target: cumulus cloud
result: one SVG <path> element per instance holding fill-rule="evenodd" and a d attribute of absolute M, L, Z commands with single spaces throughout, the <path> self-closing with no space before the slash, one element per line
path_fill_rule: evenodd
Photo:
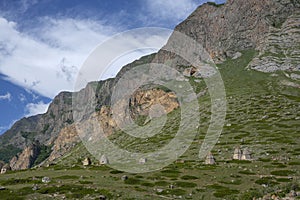
<path fill-rule="evenodd" d="M 0 100 L 6 100 L 10 101 L 11 99 L 11 95 L 8 91 L 5 95 L 0 95 Z"/>
<path fill-rule="evenodd" d="M 35 104 L 36 103 L 30 103 L 26 105 L 25 113 L 26 117 L 33 116 L 33 115 L 42 114 L 46 112 L 49 106 L 49 104 L 45 104 L 45 103 L 41 101 Z"/>
<path fill-rule="evenodd" d="M 29 89 L 36 91 L 45 96 L 52 98 L 59 92 L 63 90 L 72 90 L 73 82 L 76 75 L 77 69 L 83 62 L 91 50 L 100 42 L 107 38 L 106 32 L 101 33 L 102 28 L 101 25 L 89 21 L 69 19 L 54 20 L 46 18 L 44 22 L 35 31 L 41 31 L 36 35 L 23 33 L 18 31 L 14 22 L 10 22 L 3 18 L 0 18 L 0 72 L 8 76 L 10 81 Z"/>
<path fill-rule="evenodd" d="M 17 29 L 17 23 L 8 21 L 4 18 L 0 18 L 0 72 L 8 77 L 9 80 L 30 90 L 36 91 L 44 96 L 52 98 L 61 91 L 72 91 L 74 88 L 74 83 L 81 66 L 92 50 L 100 43 L 106 40 L 120 30 L 111 26 L 104 25 L 99 21 L 79 19 L 71 19 L 67 18 L 61 19 L 56 19 L 44 17 L 40 24 L 28 32 L 22 32 Z M 168 36 L 162 38 L 158 36 L 149 37 L 145 40 L 142 35 L 137 38 L 133 37 L 131 41 L 125 41 L 124 45 L 137 45 L 136 43 L 148 45 L 150 43 L 159 43 L 160 48 L 164 45 Z M 141 51 L 138 55 L 136 54 L 127 59 L 123 59 L 124 63 L 119 65 L 115 71 L 118 71 L 120 67 L 137 58 L 146 54 Z M 98 60 L 101 66 L 102 60 Z M 150 33 L 144 33 L 146 36 Z"/>

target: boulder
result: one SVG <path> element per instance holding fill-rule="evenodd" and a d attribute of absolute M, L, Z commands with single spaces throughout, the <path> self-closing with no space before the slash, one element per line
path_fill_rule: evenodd
<path fill-rule="evenodd" d="M 43 183 L 50 183 L 51 181 L 52 180 L 48 177 L 43 177 L 42 180 Z"/>
<path fill-rule="evenodd" d="M 108 164 L 109 162 L 108 158 L 104 155 L 102 155 L 100 159 L 100 165 Z"/>
<path fill-rule="evenodd" d="M 6 172 L 11 170 L 11 168 L 9 164 L 5 164 L 2 168 L 1 170 L 1 174 L 5 174 Z"/>

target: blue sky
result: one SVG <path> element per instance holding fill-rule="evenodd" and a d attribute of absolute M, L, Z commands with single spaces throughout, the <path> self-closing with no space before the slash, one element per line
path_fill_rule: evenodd
<path fill-rule="evenodd" d="M 135 28 L 148 27 L 160 27 L 172 29 L 200 5 L 207 0 L 84 0 L 0 0 L 0 134 L 6 130 L 18 119 L 45 112 L 52 98 L 61 91 L 72 91 L 75 79 L 82 64 L 92 50 L 100 43 L 106 40 L 112 35 Z M 142 51 L 133 53 L 127 58 L 121 59 L 115 71 L 108 76 L 113 76 L 121 66 L 152 51 Z M 167 38 L 161 38 L 156 46 L 163 46 Z M 225 0 L 215 0 L 216 3 L 221 3 Z"/>

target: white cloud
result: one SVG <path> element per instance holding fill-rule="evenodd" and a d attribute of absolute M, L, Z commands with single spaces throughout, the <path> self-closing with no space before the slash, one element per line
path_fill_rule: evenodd
<path fill-rule="evenodd" d="M 0 72 L 8 76 L 10 81 L 29 89 L 36 91 L 45 96 L 52 98 L 59 92 L 63 90 L 72 90 L 75 76 L 76 77 L 78 69 L 84 61 L 92 49 L 100 42 L 101 42 L 114 32 L 113 28 L 104 26 L 93 21 L 87 20 L 62 19 L 56 20 L 45 17 L 43 23 L 29 34 L 24 33 L 17 31 L 15 22 L 10 22 L 3 18 L 0 18 Z"/>
<path fill-rule="evenodd" d="M 5 95 L 0 95 L 0 100 L 6 100 L 11 101 L 11 95 L 8 91 Z"/>
<path fill-rule="evenodd" d="M 49 106 L 49 104 L 45 104 L 45 103 L 41 101 L 37 103 L 36 104 L 32 103 L 27 104 L 26 106 L 25 113 L 26 117 L 33 116 L 33 115 L 42 114 L 46 112 Z"/>
<path fill-rule="evenodd" d="M 25 102 L 27 99 L 25 95 L 21 93 L 19 96 L 19 100 L 22 102 Z"/>
<path fill-rule="evenodd" d="M 46 18 L 40 28 L 33 30 L 39 35 L 27 34 L 17 31 L 15 22 L 10 22 L 3 18 L 0 18 L 0 72 L 6 75 L 9 80 L 28 89 L 36 91 L 45 96 L 52 98 L 58 93 L 63 90 L 72 90 L 74 82 L 78 69 L 84 61 L 91 50 L 100 42 L 107 38 L 112 32 L 112 28 L 103 26 L 92 21 L 67 19 L 55 20 Z"/>
<path fill-rule="evenodd" d="M 0 18 L 0 72 L 8 77 L 9 80 L 30 90 L 35 91 L 47 97 L 52 98 L 61 91 L 73 91 L 75 80 L 78 74 L 79 69 L 92 50 L 99 44 L 119 31 L 121 29 L 110 26 L 104 25 L 99 21 L 71 19 L 67 18 L 61 19 L 56 19 L 44 17 L 41 24 L 27 32 L 20 32 L 17 28 L 16 22 L 9 22 L 4 18 Z M 149 37 L 149 33 L 143 33 L 141 30 L 141 34 L 148 35 L 147 40 L 144 40 L 142 35 L 137 38 L 133 37 L 131 41 L 126 41 L 124 45 L 142 46 L 135 43 L 148 45 L 152 43 L 158 44 L 162 47 L 165 43 L 167 38 L 155 37 Z M 141 53 L 124 60 L 123 65 L 147 53 Z M 103 61 L 98 60 L 99 64 Z M 90 79 L 87 81 L 94 81 Z"/>

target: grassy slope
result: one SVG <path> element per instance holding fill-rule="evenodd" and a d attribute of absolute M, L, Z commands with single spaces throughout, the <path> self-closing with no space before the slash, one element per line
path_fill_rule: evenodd
<path fill-rule="evenodd" d="M 300 103 L 300 89 L 281 86 L 280 81 L 286 79 L 281 72 L 275 78 L 267 74 L 244 69 L 256 53 L 255 51 L 246 51 L 241 58 L 234 60 L 229 60 L 218 66 L 223 78 L 226 87 L 228 106 L 226 121 L 229 126 L 225 126 L 221 137 L 213 152 L 218 164 L 214 166 L 205 166 L 202 161 L 197 158 L 200 144 L 204 137 L 209 119 L 210 107 L 209 96 L 200 98 L 201 126 L 197 137 L 187 152 L 181 158 L 186 162 L 172 164 L 159 171 L 143 174 L 130 174 L 117 171 L 104 166 L 91 166 L 84 169 L 79 162 L 88 154 L 82 144 L 78 145 L 74 150 L 54 166 L 18 172 L 13 172 L 0 176 L 0 184 L 8 188 L 0 193 L 1 199 L 10 199 L 34 198 L 53 199 L 56 192 L 57 200 L 64 196 L 70 199 L 79 198 L 93 199 L 103 194 L 113 199 L 164 199 L 168 197 L 181 196 L 185 199 L 250 199 L 254 196 L 260 196 L 264 193 L 270 193 L 279 189 L 283 189 L 282 195 L 288 189 L 295 187 L 300 178 L 300 140 L 299 123 Z M 170 140 L 176 128 L 175 123 L 179 110 L 170 114 L 170 120 L 162 134 L 149 140 L 154 145 L 149 145 L 154 149 Z M 121 133 L 117 133 L 112 139 L 115 143 L 127 148 L 148 151 L 142 143 L 125 137 Z M 248 147 L 253 153 L 255 161 L 231 161 L 233 151 L 236 146 Z M 48 184 L 41 183 L 41 177 L 48 176 L 52 178 L 52 182 Z M 197 83 L 191 78 L 191 83 L 197 87 L 205 87 L 204 82 Z M 42 189 L 32 192 L 31 187 L 35 182 Z M 126 174 L 130 177 L 127 181 L 122 181 L 120 177 Z M 165 190 L 160 193 L 156 192 L 157 187 Z M 171 184 L 175 185 L 175 189 L 167 188 Z M 271 160 L 279 157 L 283 160 Z M 159 145 L 156 141 L 163 141 Z M 269 185 L 263 188 L 262 184 Z M 36 176 L 38 180 L 31 179 Z"/>

